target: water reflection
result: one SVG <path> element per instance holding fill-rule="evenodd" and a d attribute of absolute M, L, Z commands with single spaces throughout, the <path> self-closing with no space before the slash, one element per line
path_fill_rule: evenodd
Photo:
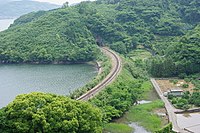
<path fill-rule="evenodd" d="M 142 128 L 144 127 L 137 125 L 139 124 L 132 122 L 134 123 L 129 124 L 130 127 L 134 128 L 134 132 L 132 133 L 151 133 L 147 131 L 146 132 L 145 128 Z"/>
<path fill-rule="evenodd" d="M 66 95 L 78 88 L 85 85 L 88 81 L 92 80 L 97 73 L 96 69 L 92 66 L 84 64 L 78 65 L 16 65 L 12 64 L 14 65 L 0 65 L 0 108 L 7 105 L 10 102 L 14 99 L 16 95 L 21 94 L 33 92 L 37 91 L 38 92 L 42 92 L 53 93 L 62 95 Z"/>

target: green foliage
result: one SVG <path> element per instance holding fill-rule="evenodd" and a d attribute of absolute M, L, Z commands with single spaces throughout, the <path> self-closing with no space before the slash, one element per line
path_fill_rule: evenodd
<path fill-rule="evenodd" d="M 183 98 L 187 99 L 189 104 L 196 105 L 194 106 L 200 107 L 200 99 L 199 101 L 200 97 L 200 84 L 199 75 L 200 77 L 199 72 L 198 74 L 194 74 L 187 77 L 187 79 L 191 81 L 195 86 L 195 88 L 193 88 L 193 91 L 195 92 L 191 93 L 188 92 L 184 93 L 184 94 Z"/>
<path fill-rule="evenodd" d="M 45 63 L 49 63 L 56 62 L 54 63 L 77 62 L 82 62 L 95 60 L 98 52 L 100 51 L 97 48 L 95 40 L 91 33 L 87 28 L 84 23 L 81 22 L 81 19 L 75 19 L 77 18 L 81 18 L 81 14 L 78 13 L 75 9 L 67 8 L 60 8 L 62 9 L 53 10 L 45 12 L 32 13 L 18 19 L 14 25 L 6 31 L 0 33 L 0 63 L 17 63 L 24 62 Z"/>
<path fill-rule="evenodd" d="M 168 93 L 167 98 L 171 100 L 172 99 L 174 98 L 174 95 L 170 94 L 169 95 Z"/>
<path fill-rule="evenodd" d="M 34 12 L 24 15 L 20 17 L 14 21 L 14 24 L 11 24 L 11 27 L 19 25 L 22 25 L 30 22 L 36 20 L 47 12 L 43 11 L 37 11 L 39 12 Z"/>
<path fill-rule="evenodd" d="M 196 106 L 200 107 L 200 92 L 193 92 L 189 100 L 189 103 L 194 104 Z"/>
<path fill-rule="evenodd" d="M 199 67 L 200 62 L 199 57 L 200 57 L 199 48 L 200 47 L 199 42 L 200 38 L 199 33 L 200 25 L 197 25 L 195 29 L 190 32 L 188 32 L 185 36 L 181 37 L 179 42 L 177 45 L 175 42 L 174 47 L 169 54 L 174 53 L 172 56 L 177 63 L 178 71 L 184 73 L 188 74 L 195 73 L 200 71 L 200 67 Z"/>
<path fill-rule="evenodd" d="M 157 51 L 163 50 L 159 53 L 162 57 L 157 58 L 155 57 L 151 60 L 152 65 L 150 65 L 151 71 L 152 69 L 154 70 L 150 72 L 157 77 L 161 77 L 166 75 L 167 74 L 168 74 L 167 77 L 173 76 L 177 76 L 180 78 L 184 79 L 188 75 L 200 72 L 200 56 L 199 47 L 200 47 L 199 43 L 200 37 L 199 35 L 200 25 L 197 25 L 194 29 L 188 32 L 187 33 L 187 34 L 181 37 L 177 37 L 170 40 L 164 39 L 162 40 L 164 41 L 168 41 L 167 43 L 163 43 L 166 45 L 163 45 L 160 43 L 153 45 L 154 49 Z M 171 69 L 170 72 L 172 73 L 170 73 L 167 71 L 162 71 L 163 74 L 157 73 L 159 74 L 154 73 L 157 71 L 155 70 L 154 69 L 159 69 L 159 70 L 163 68 L 164 69 L 162 66 L 166 66 L 165 62 L 160 60 L 168 60 L 166 59 L 171 59 L 171 63 L 167 64 L 173 68 L 173 74 Z"/>
<path fill-rule="evenodd" d="M 131 56 L 133 62 L 125 61 L 122 73 L 113 84 L 109 86 L 95 98 L 90 102 L 102 109 L 103 115 L 103 120 L 107 122 L 124 114 L 136 100 L 140 98 L 146 87 L 144 85 L 148 79 L 146 71 L 148 69 L 153 76 L 162 77 L 179 76 L 183 78 L 192 73 L 200 72 L 200 52 L 199 46 L 200 38 L 199 33 L 200 29 L 199 20 L 199 4 L 198 0 L 176 0 L 174 1 L 168 0 L 98 0 L 94 2 L 83 2 L 75 6 L 70 7 L 66 6 L 62 8 L 45 12 L 30 13 L 17 19 L 13 25 L 7 30 L 0 33 L 0 63 L 30 63 L 53 63 L 82 62 L 96 60 L 99 52 L 96 43 L 100 45 L 108 44 L 113 49 L 125 55 L 135 49 L 137 45 L 142 45 L 151 52 L 159 55 L 154 57 L 145 64 L 142 59 L 133 59 Z M 195 92 L 189 96 L 185 94 L 183 98 L 175 99 L 172 97 L 173 102 L 180 108 L 188 108 L 182 106 L 190 103 L 199 106 L 199 93 Z M 139 114 L 143 114 L 138 120 L 146 116 L 148 121 L 143 122 L 148 123 L 145 127 L 153 131 L 159 127 L 159 120 L 150 114 L 147 110 L 141 113 L 139 106 L 134 113 Z M 92 83 L 88 85 L 84 91 L 79 94 L 81 94 L 93 86 L 106 75 L 108 69 L 106 68 L 106 72 Z M 19 128 L 20 131 L 26 129 L 26 123 L 22 120 L 25 124 L 21 126 L 9 128 L 10 129 Z M 196 88 L 200 88 L 199 81 L 195 80 Z M 2 109 L 0 113 L 2 117 L 6 110 Z M 35 128 L 40 130 L 40 126 Z M 1 117 L 1 120 L 7 120 Z"/>
<path fill-rule="evenodd" d="M 0 63 L 7 63 L 32 62 L 42 63 L 61 62 L 78 62 L 95 60 L 98 52 L 96 45 L 96 41 L 100 45 L 108 44 L 113 49 L 125 55 L 134 49 L 140 44 L 147 48 L 155 49 L 152 43 L 157 42 L 156 37 L 158 36 L 171 37 L 183 35 L 187 30 L 192 28 L 195 24 L 192 23 L 188 16 L 193 15 L 195 16 L 195 23 L 199 22 L 198 17 L 199 13 L 198 12 L 199 7 L 193 3 L 199 4 L 196 0 L 189 2 L 164 1 L 162 0 L 145 0 L 141 1 L 137 0 L 98 0 L 94 2 L 83 2 L 75 6 L 67 7 L 69 6 L 46 12 L 31 13 L 27 15 L 23 16 L 16 20 L 12 27 L 0 34 Z M 187 69 L 187 73 L 199 71 L 199 64 L 190 60 L 191 54 L 189 54 L 189 57 L 178 58 L 176 57 L 164 59 L 163 64 L 168 65 L 167 69 L 163 67 L 155 61 L 159 68 L 165 72 L 158 73 L 158 76 L 172 76 Z M 189 49 L 190 45 L 185 45 L 175 48 L 176 56 L 180 57 L 180 55 L 182 48 L 192 50 Z M 193 56 L 198 60 L 198 49 L 194 49 L 199 46 L 197 44 L 193 50 L 197 56 Z M 158 53 L 167 53 L 164 48 Z M 165 47 L 169 46 L 169 44 L 165 45 L 161 45 Z M 177 70 L 173 69 L 175 64 Z M 173 58 L 176 63 L 172 62 Z M 181 43 L 177 45 L 182 45 Z"/>
<path fill-rule="evenodd" d="M 172 130 L 172 123 L 170 123 L 164 127 L 163 128 L 158 130 L 159 131 L 155 131 L 155 133 L 174 133 Z"/>
<path fill-rule="evenodd" d="M 174 85 L 178 83 L 178 80 L 176 79 L 172 79 L 174 80 L 170 80 L 168 81 L 174 84 Z"/>
<path fill-rule="evenodd" d="M 134 92 L 137 96 L 137 100 L 142 99 L 148 99 L 149 97 L 148 95 L 152 88 L 152 86 L 148 79 L 148 75 L 146 71 L 146 66 L 142 65 L 151 55 L 146 50 L 142 49 L 136 49 L 128 54 L 128 58 L 124 58 L 124 64 L 123 71 L 119 77 L 125 74 L 124 71 L 127 70 L 127 77 L 121 78 L 120 82 L 121 81 L 125 82 L 129 88 L 130 88 L 134 85 L 131 85 L 127 84 L 129 80 L 129 78 L 134 81 L 139 81 L 137 82 L 139 83 L 136 82 L 135 85 L 137 84 L 138 88 L 140 85 L 140 88 Z M 150 104 L 146 104 L 134 106 L 129 107 L 129 111 L 124 114 L 123 115 L 122 122 L 125 118 L 126 122 L 124 123 L 136 121 L 139 125 L 143 126 L 148 130 L 153 131 L 158 130 L 161 126 L 161 121 L 160 117 L 153 113 L 153 110 L 160 108 L 164 106 L 162 102 L 160 101 L 155 101 Z M 112 111 L 111 109 L 110 112 L 116 113 L 118 111 L 114 111 L 114 107 Z M 111 92 L 110 95 L 114 95 Z M 116 116 L 113 116 L 115 120 Z M 140 59 L 139 63 L 138 59 Z M 128 79 L 128 80 L 124 80 L 124 79 Z M 117 88 L 113 88 L 113 90 L 115 89 Z M 101 100 L 105 101 L 103 99 L 103 98 Z M 147 55 L 149 56 L 144 56 Z M 137 109 L 140 108 L 139 110 Z"/>
<path fill-rule="evenodd" d="M 161 125 L 161 121 L 159 117 L 156 114 L 152 113 L 153 110 L 164 107 L 164 103 L 163 105 L 162 101 L 158 100 L 147 104 L 143 104 L 131 107 L 126 116 L 125 114 L 125 117 L 130 121 L 138 122 L 139 120 L 139 124 L 145 128 L 153 132 L 159 129 L 160 129 Z"/>
<path fill-rule="evenodd" d="M 195 23 L 200 22 L 200 17 L 199 8 L 200 10 L 199 6 L 200 2 L 197 0 L 185 0 L 183 1 L 179 1 L 179 2 L 181 6 L 179 7 L 179 11 L 180 10 L 182 15 L 183 15 L 184 20 L 190 23 Z"/>
<path fill-rule="evenodd" d="M 103 91 L 99 93 L 99 95 L 92 99 L 90 102 L 98 107 L 102 110 L 103 114 L 103 118 L 104 122 L 108 122 L 112 120 L 114 118 L 118 118 L 124 114 L 130 107 L 131 106 L 135 103 L 137 99 L 139 99 L 142 94 L 147 88 L 143 88 L 146 87 L 150 87 L 148 86 L 143 86 L 144 83 L 146 83 L 146 77 L 139 73 L 137 74 L 141 76 L 137 76 L 131 72 L 134 68 L 132 68 L 136 66 L 132 65 L 127 65 L 132 63 L 128 59 L 124 64 L 124 66 L 121 73 L 120 74 L 114 82 L 103 90 Z M 139 69 L 141 68 L 138 68 L 138 70 L 144 73 L 144 72 Z"/>
<path fill-rule="evenodd" d="M 186 110 L 189 109 L 188 102 L 188 100 L 183 98 L 177 98 L 177 102 L 174 106 L 178 108 Z"/>
<path fill-rule="evenodd" d="M 190 86 L 187 84 L 183 84 L 182 87 L 184 88 L 188 88 Z"/>
<path fill-rule="evenodd" d="M 185 73 L 180 73 L 178 76 L 178 78 L 183 79 L 188 75 Z"/>
<path fill-rule="evenodd" d="M 17 132 L 23 133 L 46 132 L 50 133 L 61 132 L 67 132 L 74 133 L 78 132 L 97 133 L 102 133 L 101 122 L 102 118 L 100 110 L 92 106 L 88 103 L 77 101 L 75 101 L 63 96 L 58 96 L 50 94 L 38 93 L 31 93 L 29 94 L 23 94 L 16 97 L 16 99 L 4 108 L 0 110 L 0 132 L 4 133 Z"/>
<path fill-rule="evenodd" d="M 191 93 L 188 91 L 184 92 L 184 93 L 181 97 L 177 97 L 170 95 L 168 95 L 168 99 L 170 99 L 171 103 L 177 108 L 185 110 L 189 109 L 192 105 L 194 105 L 198 107 L 200 106 L 200 99 L 199 101 L 200 96 L 200 92 L 198 90 L 196 91 Z"/>
<path fill-rule="evenodd" d="M 189 100 L 187 99 L 189 99 L 191 95 L 189 91 L 185 91 L 187 92 L 184 92 L 182 98 Z"/>
<path fill-rule="evenodd" d="M 175 64 L 171 58 L 165 58 L 157 56 L 158 57 L 154 57 L 149 63 L 150 64 L 146 64 L 150 67 L 149 72 L 153 75 L 151 76 L 160 77 L 168 77 L 176 75 L 176 73 L 177 73 Z"/>
<path fill-rule="evenodd" d="M 133 131 L 133 129 L 127 125 L 123 124 L 113 123 L 109 123 L 105 125 L 104 130 L 105 133 L 132 133 Z"/>
<path fill-rule="evenodd" d="M 184 80 L 187 84 L 188 83 L 192 81 L 188 78 L 184 78 Z"/>
<path fill-rule="evenodd" d="M 97 61 L 100 62 L 101 66 L 101 70 L 102 70 L 100 74 L 96 76 L 93 80 L 88 83 L 83 87 L 79 89 L 77 89 L 70 94 L 70 97 L 73 99 L 75 99 L 87 92 L 89 90 L 93 88 L 99 83 L 108 75 L 110 71 L 112 66 L 110 65 L 113 65 L 109 62 L 111 62 L 109 58 L 102 53 L 102 54 L 99 54 L 98 57 Z"/>
<path fill-rule="evenodd" d="M 172 98 L 171 104 L 172 103 L 173 104 L 177 104 L 177 99 L 176 98 Z"/>

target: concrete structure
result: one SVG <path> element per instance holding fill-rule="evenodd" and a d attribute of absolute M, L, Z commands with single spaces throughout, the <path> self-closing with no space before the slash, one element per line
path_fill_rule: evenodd
<path fill-rule="evenodd" d="M 183 90 L 179 88 L 174 88 L 176 89 L 170 89 L 170 92 L 169 90 L 168 95 L 178 96 L 182 96 L 183 94 Z"/>
<path fill-rule="evenodd" d="M 170 123 L 171 121 L 173 126 L 172 130 L 177 133 L 189 133 L 189 132 L 185 130 L 180 128 L 177 123 L 177 120 L 175 112 L 180 112 L 180 110 L 174 108 L 172 104 L 170 103 L 166 97 L 164 97 L 162 92 L 160 88 L 155 79 L 151 78 L 151 81 L 156 91 L 161 99 L 165 104 L 165 108 L 166 108 Z"/>

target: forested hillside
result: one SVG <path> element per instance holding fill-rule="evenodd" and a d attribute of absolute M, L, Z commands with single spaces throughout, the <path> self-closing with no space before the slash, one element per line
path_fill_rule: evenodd
<path fill-rule="evenodd" d="M 17 19 L 13 25 L 7 31 L 0 33 L 0 59 L 2 63 L 31 62 L 51 62 L 55 61 L 68 62 L 87 61 L 94 60 L 98 52 L 96 42 L 99 44 L 106 44 L 119 53 L 126 54 L 133 50 L 137 45 L 141 45 L 150 50 L 156 55 L 149 64 L 151 69 L 150 72 L 155 76 L 173 76 L 186 71 L 188 73 L 199 72 L 199 62 L 195 59 L 199 57 L 198 47 L 199 31 L 197 26 L 200 20 L 200 12 L 199 14 L 200 2 L 196 0 L 126 0 L 98 0 L 95 2 L 83 2 L 75 6 L 67 7 L 69 6 L 46 12 L 31 13 Z M 163 68 L 163 63 L 171 62 L 169 66 L 172 69 Z M 160 66 L 159 70 L 167 70 L 158 74 L 154 74 Z M 157 66 L 151 62 L 158 62 Z M 168 74 L 167 72 L 174 70 Z"/>
<path fill-rule="evenodd" d="M 87 103 L 83 103 L 66 98 L 49 94 L 45 95 L 41 93 L 34 93 L 26 95 L 20 95 L 11 103 L 7 107 L 0 109 L 0 131 L 6 129 L 6 132 L 11 132 L 16 129 L 20 132 L 59 132 L 93 132 L 102 133 L 101 128 L 104 124 L 122 116 L 129 110 L 132 105 L 142 98 L 148 97 L 146 93 L 150 93 L 151 85 L 149 81 L 149 75 L 156 77 L 165 77 L 178 76 L 182 78 L 186 77 L 191 74 L 200 73 L 200 0 L 98 0 L 94 2 L 83 2 L 74 6 L 62 5 L 64 7 L 49 11 L 41 11 L 27 14 L 17 19 L 8 29 L 0 33 L 0 63 L 73 63 L 91 61 L 96 60 L 100 52 L 98 45 L 102 46 L 105 45 L 122 54 L 123 66 L 121 73 L 112 84 L 89 102 L 102 110 L 100 111 Z M 159 101 L 150 105 L 155 107 L 136 108 L 136 113 L 141 115 L 137 120 L 145 119 L 145 123 L 149 123 L 144 127 L 153 132 L 161 127 L 162 124 L 155 112 L 150 112 L 156 109 L 164 106 Z M 198 91 L 199 85 L 198 75 L 194 78 Z M 193 97 L 198 99 L 200 93 L 194 93 Z M 104 69 L 103 75 L 108 72 L 110 66 L 106 66 L 108 69 Z M 196 100 L 192 103 L 200 103 Z M 93 119 L 90 122 L 91 114 Z M 61 122 L 56 124 L 53 122 Z"/>
<path fill-rule="evenodd" d="M 2 63 L 33 62 L 47 63 L 52 62 L 73 62 L 77 61 L 79 62 L 83 61 L 87 61 L 95 59 L 98 50 L 95 44 L 95 40 L 92 36 L 91 32 L 87 28 L 80 20 L 81 16 L 75 9 L 67 8 L 63 9 L 60 9 L 47 12 L 41 12 L 28 14 L 28 17 L 24 16 L 23 18 L 19 18 L 13 26 L 4 32 L 0 33 L 0 48 L 1 54 L 0 58 Z"/>

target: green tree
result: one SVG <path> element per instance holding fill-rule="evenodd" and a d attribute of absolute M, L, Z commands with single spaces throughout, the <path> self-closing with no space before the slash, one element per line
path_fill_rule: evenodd
<path fill-rule="evenodd" d="M 37 93 L 32 93 L 28 94 L 24 94 L 17 96 L 15 100 L 5 107 L 0 110 L 0 133 L 10 133 L 14 132 L 25 133 L 53 133 L 57 132 L 64 133 L 101 133 L 102 131 L 101 124 L 102 118 L 100 110 L 87 103 L 79 101 L 72 100 L 69 98 L 63 96 L 59 96 L 51 94 Z"/>

